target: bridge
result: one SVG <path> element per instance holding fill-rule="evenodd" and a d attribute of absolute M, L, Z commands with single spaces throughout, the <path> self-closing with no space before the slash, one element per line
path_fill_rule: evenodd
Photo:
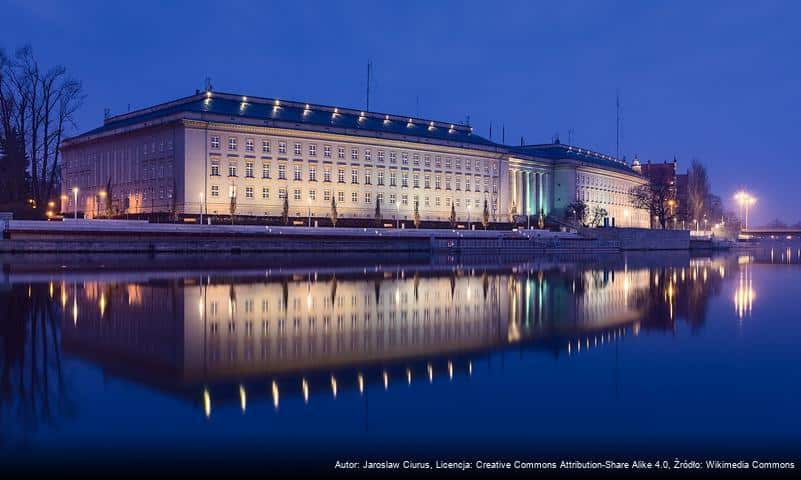
<path fill-rule="evenodd" d="M 742 230 L 741 234 L 746 236 L 762 238 L 783 239 L 801 239 L 801 227 L 755 227 Z"/>

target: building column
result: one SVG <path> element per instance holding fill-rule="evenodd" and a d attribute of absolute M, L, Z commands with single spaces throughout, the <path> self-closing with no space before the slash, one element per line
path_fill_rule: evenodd
<path fill-rule="evenodd" d="M 534 178 L 535 186 L 535 214 L 539 214 L 542 208 L 541 187 L 541 183 L 542 173 L 535 173 L 535 180 Z"/>
<path fill-rule="evenodd" d="M 540 178 L 541 186 L 541 191 L 540 195 L 541 201 L 541 207 L 543 211 L 543 215 L 546 216 L 549 214 L 549 194 L 550 196 L 548 185 L 548 173 L 542 173 Z"/>
<path fill-rule="evenodd" d="M 524 171 L 522 179 L 523 187 L 523 197 L 522 201 L 524 206 L 522 213 L 526 215 L 530 215 L 530 207 L 529 202 L 530 194 L 529 175 L 529 171 Z"/>

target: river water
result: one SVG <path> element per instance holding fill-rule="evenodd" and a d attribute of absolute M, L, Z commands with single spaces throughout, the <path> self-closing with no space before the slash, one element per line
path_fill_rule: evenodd
<path fill-rule="evenodd" d="M 326 252 L 310 256 L 48 256 L 0 258 L 0 459 L 21 465 L 38 461 L 85 463 L 134 459 L 236 462 L 288 465 L 327 464 L 335 460 L 502 458 L 611 458 L 654 455 L 662 458 L 796 458 L 801 454 L 801 415 L 798 410 L 801 374 L 801 317 L 797 308 L 801 293 L 801 244 L 778 244 L 706 258 L 685 253 L 557 256 L 502 258 L 496 256 L 459 258 L 345 256 Z"/>

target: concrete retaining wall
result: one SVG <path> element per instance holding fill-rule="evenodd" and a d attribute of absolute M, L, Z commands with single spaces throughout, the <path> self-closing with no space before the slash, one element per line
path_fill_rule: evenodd
<path fill-rule="evenodd" d="M 690 245 L 689 231 L 683 230 L 667 230 L 632 228 L 596 228 L 582 230 L 582 235 L 598 239 L 617 242 L 622 250 L 688 250 Z"/>

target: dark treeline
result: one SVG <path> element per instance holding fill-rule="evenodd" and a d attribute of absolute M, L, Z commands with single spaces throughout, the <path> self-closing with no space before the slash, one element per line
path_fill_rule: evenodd
<path fill-rule="evenodd" d="M 85 97 L 81 83 L 69 76 L 65 67 L 59 65 L 48 68 L 40 64 L 29 45 L 18 49 L 12 56 L 0 48 L 0 204 L 16 211 L 22 204 L 31 207 L 45 204 L 58 196 L 61 177 L 59 146 L 67 131 L 76 127 L 74 116 L 83 103 Z"/>

